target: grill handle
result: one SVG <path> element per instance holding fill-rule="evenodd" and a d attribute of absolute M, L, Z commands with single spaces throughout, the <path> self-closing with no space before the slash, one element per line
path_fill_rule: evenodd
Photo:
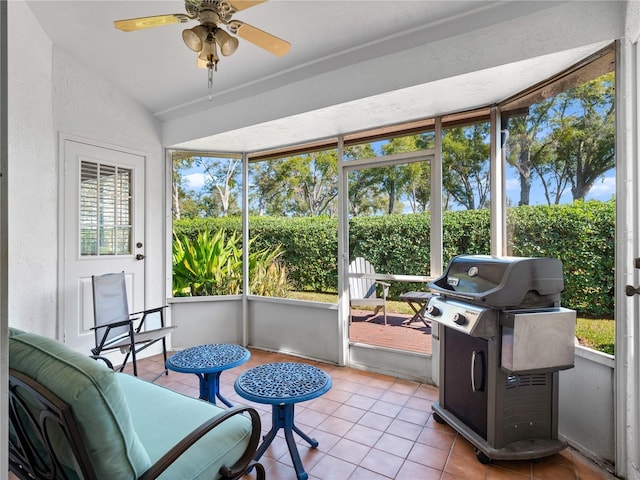
<path fill-rule="evenodd" d="M 471 387 L 473 392 L 484 391 L 484 370 L 485 372 L 484 363 L 484 352 L 477 352 L 474 350 L 471 357 Z M 482 363 L 481 368 L 482 375 L 482 379 L 478 386 L 476 382 L 475 374 L 476 368 L 476 360 L 479 356 Z"/>

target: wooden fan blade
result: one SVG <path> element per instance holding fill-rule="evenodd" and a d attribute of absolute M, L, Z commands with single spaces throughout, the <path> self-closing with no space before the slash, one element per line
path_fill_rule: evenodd
<path fill-rule="evenodd" d="M 158 16 L 142 17 L 122 20 L 114 21 L 114 25 L 116 29 L 127 32 L 160 26 L 187 22 L 192 19 L 184 14 L 167 14 Z"/>
<path fill-rule="evenodd" d="M 234 11 L 241 11 L 265 2 L 268 0 L 233 0 L 229 2 Z"/>
<path fill-rule="evenodd" d="M 233 20 L 229 24 L 232 31 L 240 37 L 277 56 L 285 56 L 289 51 L 290 47 L 290 43 L 255 27 L 237 20 Z"/>

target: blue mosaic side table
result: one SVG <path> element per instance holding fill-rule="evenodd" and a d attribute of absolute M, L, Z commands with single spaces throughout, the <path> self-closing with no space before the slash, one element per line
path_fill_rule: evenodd
<path fill-rule="evenodd" d="M 235 344 L 207 344 L 193 347 L 176 353 L 167 360 L 166 367 L 172 371 L 195 374 L 199 378 L 200 388 L 199 398 L 215 404 L 217 396 L 227 407 L 232 407 L 231 403 L 220 394 L 220 376 L 223 371 L 245 363 L 252 356 L 247 349 Z"/>
<path fill-rule="evenodd" d="M 329 390 L 332 385 L 331 378 L 319 368 L 304 363 L 282 362 L 276 362 L 255 367 L 248 370 L 238 376 L 234 385 L 235 390 L 241 397 L 254 402 L 272 405 L 272 428 L 264 437 L 263 442 L 256 453 L 255 461 L 259 460 L 271 443 L 280 429 L 284 429 L 284 434 L 297 476 L 298 480 L 307 480 L 308 476 L 303 467 L 293 436 L 294 431 L 314 448 L 318 446 L 317 440 L 311 438 L 300 430 L 294 423 L 294 405 L 320 396 Z"/>

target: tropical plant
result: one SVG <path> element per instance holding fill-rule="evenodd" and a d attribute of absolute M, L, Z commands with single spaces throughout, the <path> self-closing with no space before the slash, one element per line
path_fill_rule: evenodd
<path fill-rule="evenodd" d="M 241 285 L 242 259 L 242 250 L 238 245 L 238 235 L 234 232 L 228 238 L 224 230 L 220 230 L 212 235 L 209 230 L 203 230 L 193 239 L 183 234 L 174 234 L 173 251 L 173 288 L 175 296 L 190 296 L 236 294 L 240 292 Z"/>
<path fill-rule="evenodd" d="M 275 249 L 269 250 L 267 249 L 249 254 L 250 290 L 251 294 L 263 296 L 283 297 L 288 297 L 292 288 L 287 279 L 287 270 L 285 266 L 281 264 L 279 258 L 284 252 L 279 244 Z"/>
<path fill-rule="evenodd" d="M 233 295 L 242 293 L 242 244 L 240 235 L 235 232 L 228 236 L 223 228 L 212 234 L 209 229 L 201 231 L 193 238 L 186 234 L 174 233 L 173 252 L 173 295 L 178 296 Z M 279 258 L 282 254 L 282 247 L 278 245 L 273 248 L 267 248 L 253 252 L 249 256 L 250 292 L 258 295 L 285 296 L 290 289 L 287 278 L 287 269 L 280 263 Z"/>

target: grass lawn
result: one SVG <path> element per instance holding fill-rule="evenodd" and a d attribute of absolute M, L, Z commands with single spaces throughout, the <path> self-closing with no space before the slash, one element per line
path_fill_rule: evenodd
<path fill-rule="evenodd" d="M 576 336 L 581 345 L 606 353 L 613 355 L 615 351 L 615 347 L 614 343 L 615 335 L 614 320 L 606 319 L 592 319 L 578 318 L 576 326 Z M 291 297 L 297 299 L 333 303 L 337 303 L 337 295 L 328 293 L 300 292 L 291 292 Z M 394 301 L 388 301 L 388 311 L 407 314 L 413 313 L 406 302 Z"/>
<path fill-rule="evenodd" d="M 576 326 L 576 335 L 581 345 L 609 354 L 614 355 L 615 351 L 615 321 L 611 319 L 592 319 L 578 318 Z"/>
<path fill-rule="evenodd" d="M 308 292 L 290 292 L 291 298 L 302 300 L 317 301 L 331 303 L 337 303 L 338 298 L 337 294 Z M 414 313 L 406 302 L 390 300 L 387 303 L 387 311 L 404 314 L 413 314 Z M 366 310 L 366 307 L 358 307 L 363 310 Z"/>

